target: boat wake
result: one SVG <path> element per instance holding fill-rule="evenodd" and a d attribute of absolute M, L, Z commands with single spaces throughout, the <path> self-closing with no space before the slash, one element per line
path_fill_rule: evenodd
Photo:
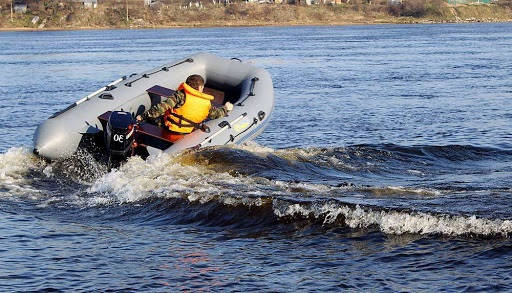
<path fill-rule="evenodd" d="M 509 167 L 512 155 L 509 151 L 465 146 L 446 146 L 404 147 L 392 145 L 363 145 L 340 148 L 319 148 L 273 149 L 254 144 L 241 146 L 205 148 L 198 151 L 187 151 L 177 155 L 163 155 L 144 161 L 137 157 L 130 158 L 124 165 L 109 172 L 105 166 L 86 153 L 80 153 L 69 159 L 48 163 L 34 156 L 27 149 L 13 148 L 0 155 L 0 201 L 8 203 L 3 209 L 14 209 L 21 202 L 46 213 L 54 213 L 69 219 L 132 221 L 152 225 L 195 223 L 203 225 L 241 227 L 259 230 L 284 225 L 312 225 L 321 229 L 339 228 L 376 231 L 391 234 L 415 234 L 488 237 L 508 237 L 512 232 L 512 226 L 509 202 L 510 190 L 507 186 L 512 174 Z M 493 162 L 494 169 L 489 169 L 489 161 Z"/>

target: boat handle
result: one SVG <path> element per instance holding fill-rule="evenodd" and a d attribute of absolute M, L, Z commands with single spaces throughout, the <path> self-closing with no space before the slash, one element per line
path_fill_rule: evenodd
<path fill-rule="evenodd" d="M 124 78 L 120 78 L 112 82 L 106 86 L 101 88 L 94 92 L 88 95 L 80 100 L 76 102 L 76 106 L 77 105 L 89 99 L 93 96 L 101 92 L 106 90 L 109 87 L 115 86 L 118 83 L 124 80 L 122 79 Z"/>
<path fill-rule="evenodd" d="M 98 98 L 103 99 L 113 100 L 114 98 L 111 93 L 107 93 L 105 92 L 101 94 L 98 97 Z"/>
<path fill-rule="evenodd" d="M 243 103 L 250 97 L 255 96 L 254 89 L 256 81 L 260 80 L 259 79 L 258 77 L 253 77 L 251 80 L 251 84 L 250 88 L 249 93 L 244 99 L 237 104 L 237 106 L 243 106 Z"/>
<path fill-rule="evenodd" d="M 265 114 L 266 115 L 264 111 L 259 111 L 257 115 L 258 115 L 258 119 L 261 121 L 265 118 Z"/>

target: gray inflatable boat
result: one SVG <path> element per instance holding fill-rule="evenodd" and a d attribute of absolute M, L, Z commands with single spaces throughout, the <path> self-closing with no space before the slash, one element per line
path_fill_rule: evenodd
<path fill-rule="evenodd" d="M 164 65 L 142 73 L 121 78 L 92 93 L 63 110 L 56 113 L 37 127 L 34 136 L 34 153 L 50 160 L 69 157 L 82 147 L 87 147 L 91 144 L 102 146 L 93 148 L 98 152 L 104 151 L 109 154 L 109 147 L 130 137 L 138 136 L 149 156 L 163 152 L 174 153 L 185 149 L 232 144 L 239 144 L 249 141 L 261 133 L 268 123 L 274 106 L 274 97 L 272 81 L 269 73 L 265 70 L 243 62 L 236 58 L 230 59 L 221 58 L 207 53 L 199 53 L 183 60 Z M 130 125 L 136 115 L 140 114 L 166 97 L 191 74 L 200 74 L 205 80 L 205 92 L 215 97 L 213 105 L 220 106 L 229 101 L 235 106 L 228 116 L 204 122 L 204 126 L 176 141 L 169 139 L 169 130 L 144 122 L 134 126 L 135 132 Z M 115 128 L 107 128 L 119 122 L 127 127 L 124 136 L 110 133 Z M 132 144 L 125 144 L 121 148 L 130 148 Z"/>

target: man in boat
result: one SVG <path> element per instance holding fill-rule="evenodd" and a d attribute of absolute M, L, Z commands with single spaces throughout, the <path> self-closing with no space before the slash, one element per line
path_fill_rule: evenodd
<path fill-rule="evenodd" d="M 199 75 L 190 75 L 184 83 L 180 84 L 177 91 L 165 100 L 152 107 L 141 115 L 136 116 L 136 120 L 140 121 L 148 119 L 154 121 L 160 126 L 164 125 L 171 131 L 178 134 L 187 134 L 200 127 L 200 124 L 207 119 L 217 119 L 225 116 L 233 109 L 233 105 L 228 102 L 222 107 L 216 107 L 211 104 L 214 97 L 203 92 L 204 86 L 204 79 Z"/>

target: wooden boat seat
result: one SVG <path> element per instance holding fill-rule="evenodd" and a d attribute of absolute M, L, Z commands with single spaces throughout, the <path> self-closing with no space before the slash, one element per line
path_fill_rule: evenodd
<path fill-rule="evenodd" d="M 156 85 L 146 90 L 152 99 L 152 104 L 154 104 L 153 102 L 153 98 L 158 98 L 155 103 L 158 103 L 161 99 L 161 97 L 167 98 L 168 97 L 175 93 L 175 90 L 170 89 L 162 86 Z M 214 106 L 219 107 L 223 105 L 224 104 L 225 94 L 224 92 L 219 90 L 208 87 L 205 86 L 203 92 L 210 95 L 214 96 L 214 101 L 213 99 L 212 103 Z"/>
<path fill-rule="evenodd" d="M 174 90 L 157 85 L 154 86 L 146 90 L 149 94 L 154 94 L 163 97 L 168 97 L 175 93 L 175 90 Z"/>
<path fill-rule="evenodd" d="M 204 90 L 202 91 L 205 93 L 214 96 L 214 101 L 213 99 L 212 104 L 216 107 L 220 107 L 224 105 L 225 93 L 222 91 L 218 90 L 208 87 L 205 86 Z"/>

